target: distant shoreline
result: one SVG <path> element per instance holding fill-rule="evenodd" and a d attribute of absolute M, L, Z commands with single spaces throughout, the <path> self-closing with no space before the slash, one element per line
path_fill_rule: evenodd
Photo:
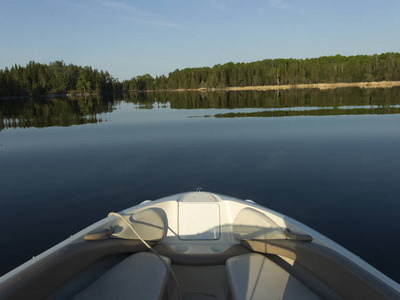
<path fill-rule="evenodd" d="M 400 81 L 381 81 L 379 82 L 367 82 L 345 83 L 323 83 L 309 84 L 287 85 L 277 85 L 255 86 L 234 87 L 216 88 L 209 88 L 187 89 L 173 89 L 167 91 L 176 91 L 180 92 L 189 91 L 240 91 L 253 90 L 257 91 L 276 90 L 301 89 L 318 89 L 322 90 L 331 89 L 353 87 L 366 88 L 391 88 L 396 86 L 400 86 Z M 156 90 L 152 90 L 155 92 Z"/>
<path fill-rule="evenodd" d="M 97 92 L 92 92 L 94 93 L 72 93 L 58 94 L 51 93 L 53 94 L 34 95 L 14 96 L 8 96 L 0 97 L 0 100 L 17 100 L 35 98 L 68 98 L 92 96 L 101 96 L 113 94 L 110 92 L 101 93 Z"/>
<path fill-rule="evenodd" d="M 378 82 L 367 82 L 345 83 L 325 83 L 309 84 L 287 85 L 277 85 L 255 86 L 234 87 L 216 88 L 179 89 L 150 90 L 135 90 L 121 91 L 122 93 L 127 92 L 139 93 L 146 92 L 181 92 L 194 91 L 199 92 L 222 91 L 257 91 L 278 90 L 301 89 L 318 89 L 323 90 L 341 88 L 356 87 L 368 89 L 371 88 L 390 88 L 400 86 L 400 81 L 382 81 Z M 0 100 L 11 100 L 35 98 L 67 98 L 87 96 L 95 96 L 113 94 L 109 92 L 105 93 L 100 93 L 79 93 L 57 94 L 33 95 L 0 97 Z"/>

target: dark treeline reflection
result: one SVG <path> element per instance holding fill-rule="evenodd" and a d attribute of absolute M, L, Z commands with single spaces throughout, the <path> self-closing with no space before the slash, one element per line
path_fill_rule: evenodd
<path fill-rule="evenodd" d="M 153 107 L 153 103 L 164 104 L 169 103 L 171 109 L 205 109 L 209 108 L 222 109 L 249 108 L 275 108 L 308 107 L 343 106 L 356 106 L 371 105 L 386 106 L 400 104 L 400 88 L 380 89 L 343 88 L 326 90 L 312 89 L 297 89 L 270 91 L 234 91 L 226 92 L 222 91 L 206 92 L 169 92 L 147 93 L 123 93 L 123 101 L 137 103 L 139 108 L 150 109 Z"/>
<path fill-rule="evenodd" d="M 100 96 L 68 98 L 47 98 L 0 101 L 0 130 L 11 128 L 19 128 L 79 125 L 104 121 L 97 115 L 112 111 L 122 102 L 135 104 L 138 109 L 152 109 L 156 103 L 159 108 L 174 109 L 208 109 L 265 108 L 270 110 L 262 112 L 218 114 L 214 117 L 233 117 L 256 116 L 270 117 L 308 115 L 378 114 L 387 114 L 400 113 L 399 109 L 391 106 L 400 104 L 400 88 L 378 89 L 342 88 L 329 90 L 309 89 L 295 89 L 275 91 L 237 91 L 226 92 L 222 91 L 206 92 L 170 92 L 124 93 L 119 96 L 104 97 Z M 317 110 L 290 109 L 298 107 L 322 107 Z M 365 108 L 351 108 L 351 106 L 369 106 Z M 322 109 L 326 107 L 340 107 L 340 109 Z M 342 106 L 349 106 L 348 110 Z"/>
<path fill-rule="evenodd" d="M 277 110 L 273 111 L 269 110 L 265 111 L 244 113 L 246 112 L 236 113 L 217 114 L 213 117 L 220 118 L 257 117 L 280 117 L 303 116 L 323 116 L 346 115 L 359 115 L 382 114 L 400 114 L 400 108 L 396 107 L 378 107 L 376 108 L 353 108 L 337 109 L 339 108 L 331 109 L 302 110 Z"/>
<path fill-rule="evenodd" d="M 99 114 L 112 111 L 112 99 L 105 99 L 99 96 L 95 97 L 59 98 L 24 99 L 18 100 L 8 100 L 0 101 L 0 130 L 11 128 L 24 128 L 35 127 L 40 128 L 54 126 L 66 126 L 87 124 L 100 122 L 103 120 L 96 115 Z"/>

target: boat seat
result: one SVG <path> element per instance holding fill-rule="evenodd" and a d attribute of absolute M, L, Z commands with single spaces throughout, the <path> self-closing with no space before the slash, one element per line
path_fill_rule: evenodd
<path fill-rule="evenodd" d="M 229 258 L 226 262 L 227 273 L 233 300 L 282 299 L 282 300 L 299 299 L 322 299 L 285 270 L 272 261 L 260 254 L 256 253 L 250 253 Z"/>
<path fill-rule="evenodd" d="M 164 263 L 155 254 L 148 252 L 140 252 L 132 255 L 120 262 L 79 293 L 72 298 L 73 300 L 84 299 L 150 299 L 148 300 L 162 299 L 168 278 L 168 270 Z M 171 264 L 170 259 L 162 256 L 169 266 Z"/>

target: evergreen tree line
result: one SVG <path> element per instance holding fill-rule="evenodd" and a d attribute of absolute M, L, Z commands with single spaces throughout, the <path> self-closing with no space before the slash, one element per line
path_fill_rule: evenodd
<path fill-rule="evenodd" d="M 234 63 L 230 62 L 222 65 L 218 64 L 213 67 L 189 68 L 174 71 L 165 76 L 158 76 L 154 78 L 148 74 L 120 82 L 107 72 L 99 71 L 90 67 L 82 67 L 71 64 L 67 65 L 62 61 L 51 62 L 49 65 L 31 62 L 24 67 L 17 65 L 0 71 L 0 97 L 57 94 L 90 93 L 104 93 L 126 91 L 133 91 L 212 88 L 219 88 L 267 85 L 324 83 L 342 83 L 384 81 L 400 81 L 400 53 L 385 53 L 378 55 L 362 55 L 345 57 L 340 55 L 306 59 L 270 59 L 248 63 Z"/>
<path fill-rule="evenodd" d="M 0 71 L 0 97 L 21 96 L 35 95 L 56 94 L 87 93 L 99 93 L 112 92 L 119 87 L 119 83 L 107 72 L 99 71 L 90 67 L 82 67 L 71 64 L 67 65 L 62 61 L 56 61 L 49 64 L 49 65 L 37 63 L 32 61 L 24 67 L 17 65 Z"/>
<path fill-rule="evenodd" d="M 159 77 L 154 78 L 148 74 L 136 77 L 122 82 L 122 90 L 127 91 L 179 89 L 218 88 L 269 85 L 291 84 L 334 83 L 369 82 L 376 81 L 400 81 L 400 53 L 385 53 L 378 55 L 361 55 L 348 57 L 339 55 L 307 59 L 269 59 L 248 63 L 234 63 L 230 62 L 222 65 L 215 65 L 214 67 L 188 68 L 169 73 L 167 77 L 163 75 Z"/>

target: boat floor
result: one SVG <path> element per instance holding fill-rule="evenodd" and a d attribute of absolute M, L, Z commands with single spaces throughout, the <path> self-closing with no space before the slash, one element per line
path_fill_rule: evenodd
<path fill-rule="evenodd" d="M 180 285 L 182 300 L 205 300 L 207 299 L 224 300 L 228 299 L 229 289 L 228 279 L 226 273 L 226 268 L 224 265 L 210 266 L 192 266 L 172 265 L 172 268 L 177 278 Z M 176 291 L 174 288 L 172 291 L 168 291 L 169 295 L 169 299 L 177 299 Z M 173 286 L 174 284 L 171 278 L 168 286 Z"/>

